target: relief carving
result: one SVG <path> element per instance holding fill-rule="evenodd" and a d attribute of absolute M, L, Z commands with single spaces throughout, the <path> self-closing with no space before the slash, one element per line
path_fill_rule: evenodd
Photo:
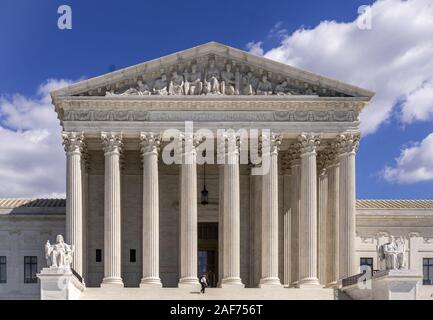
<path fill-rule="evenodd" d="M 256 70 L 253 66 L 221 58 L 217 59 L 211 55 L 202 59 L 198 59 L 185 63 L 170 67 L 171 72 L 167 74 L 162 70 L 158 73 L 144 74 L 135 79 L 129 79 L 115 84 L 91 90 L 92 94 L 97 93 L 98 95 L 113 96 L 184 95 L 276 95 L 280 96 L 291 95 L 346 96 L 331 89 L 321 88 L 315 85 L 271 73 L 260 69 Z M 191 72 L 188 68 L 191 63 Z M 91 95 L 89 91 L 86 95 Z"/>

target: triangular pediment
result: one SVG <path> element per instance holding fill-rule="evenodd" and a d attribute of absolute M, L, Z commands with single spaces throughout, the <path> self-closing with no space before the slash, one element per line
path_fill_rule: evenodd
<path fill-rule="evenodd" d="M 97 77 L 82 81 L 64 88 L 52 92 L 53 99 L 64 96 L 92 96 L 111 97 L 118 96 L 126 98 L 130 96 L 145 98 L 151 96 L 191 96 L 246 95 L 277 96 L 310 95 L 324 97 L 359 97 L 370 98 L 375 94 L 367 90 L 344 83 L 290 66 L 248 53 L 244 51 L 214 42 L 209 43 L 116 71 Z"/>

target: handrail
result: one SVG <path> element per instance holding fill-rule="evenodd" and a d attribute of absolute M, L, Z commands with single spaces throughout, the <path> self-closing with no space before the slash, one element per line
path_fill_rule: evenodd
<path fill-rule="evenodd" d="M 83 280 L 82 276 L 80 276 L 71 266 L 71 271 L 73 275 L 77 278 L 77 281 L 78 279 L 80 283 L 83 283 Z"/>

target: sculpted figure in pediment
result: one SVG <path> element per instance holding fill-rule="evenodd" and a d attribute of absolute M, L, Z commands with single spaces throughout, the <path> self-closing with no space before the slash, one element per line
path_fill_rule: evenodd
<path fill-rule="evenodd" d="M 231 66 L 230 64 L 226 64 L 225 70 L 221 72 L 221 93 L 224 95 L 234 95 L 235 93 L 236 82 L 235 75 L 231 70 Z"/>
<path fill-rule="evenodd" d="M 105 93 L 105 96 L 113 96 L 117 95 L 114 91 L 113 89 L 109 89 L 111 90 L 107 90 Z"/>
<path fill-rule="evenodd" d="M 144 83 L 140 80 L 138 80 L 137 83 L 138 87 L 137 91 L 138 95 L 151 95 L 151 92 L 149 87 L 148 84 Z"/>
<path fill-rule="evenodd" d="M 201 73 L 197 70 L 197 66 L 198 65 L 194 64 L 191 67 L 191 73 L 188 73 L 185 69 L 184 76 L 185 80 L 184 87 L 184 91 L 186 95 L 199 95 L 202 93 L 203 89 L 203 84 L 201 80 Z"/>
<path fill-rule="evenodd" d="M 155 81 L 153 89 L 153 93 L 156 95 L 166 95 L 168 94 L 167 85 L 167 78 L 165 74 L 161 74 L 163 75 Z"/>
<path fill-rule="evenodd" d="M 216 66 L 215 61 L 213 59 L 209 61 L 209 65 L 205 72 L 204 83 L 204 85 L 203 90 L 205 94 L 221 94 L 219 86 L 220 76 L 220 72 Z"/>
<path fill-rule="evenodd" d="M 246 95 L 254 95 L 255 93 L 255 87 L 257 84 L 257 79 L 254 77 L 252 72 L 251 71 L 242 76 L 241 83 L 241 94 Z"/>
<path fill-rule="evenodd" d="M 169 88 L 168 91 L 169 95 L 183 95 L 184 93 L 184 79 L 182 75 L 180 75 L 175 71 L 173 71 L 171 79 L 169 84 Z"/>
<path fill-rule="evenodd" d="M 283 82 L 277 85 L 276 84 L 275 90 L 275 94 L 278 95 L 291 95 L 290 89 L 287 81 L 283 81 Z"/>
<path fill-rule="evenodd" d="M 272 95 L 273 91 L 272 86 L 272 84 L 268 79 L 266 75 L 263 75 L 261 80 L 258 84 L 257 89 L 257 95 Z"/>

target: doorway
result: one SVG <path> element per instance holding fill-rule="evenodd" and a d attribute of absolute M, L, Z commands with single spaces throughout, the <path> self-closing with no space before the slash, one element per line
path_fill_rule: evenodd
<path fill-rule="evenodd" d="M 218 283 L 218 223 L 198 223 L 198 275 L 200 276 L 206 272 L 207 276 L 209 287 L 216 287 Z"/>

